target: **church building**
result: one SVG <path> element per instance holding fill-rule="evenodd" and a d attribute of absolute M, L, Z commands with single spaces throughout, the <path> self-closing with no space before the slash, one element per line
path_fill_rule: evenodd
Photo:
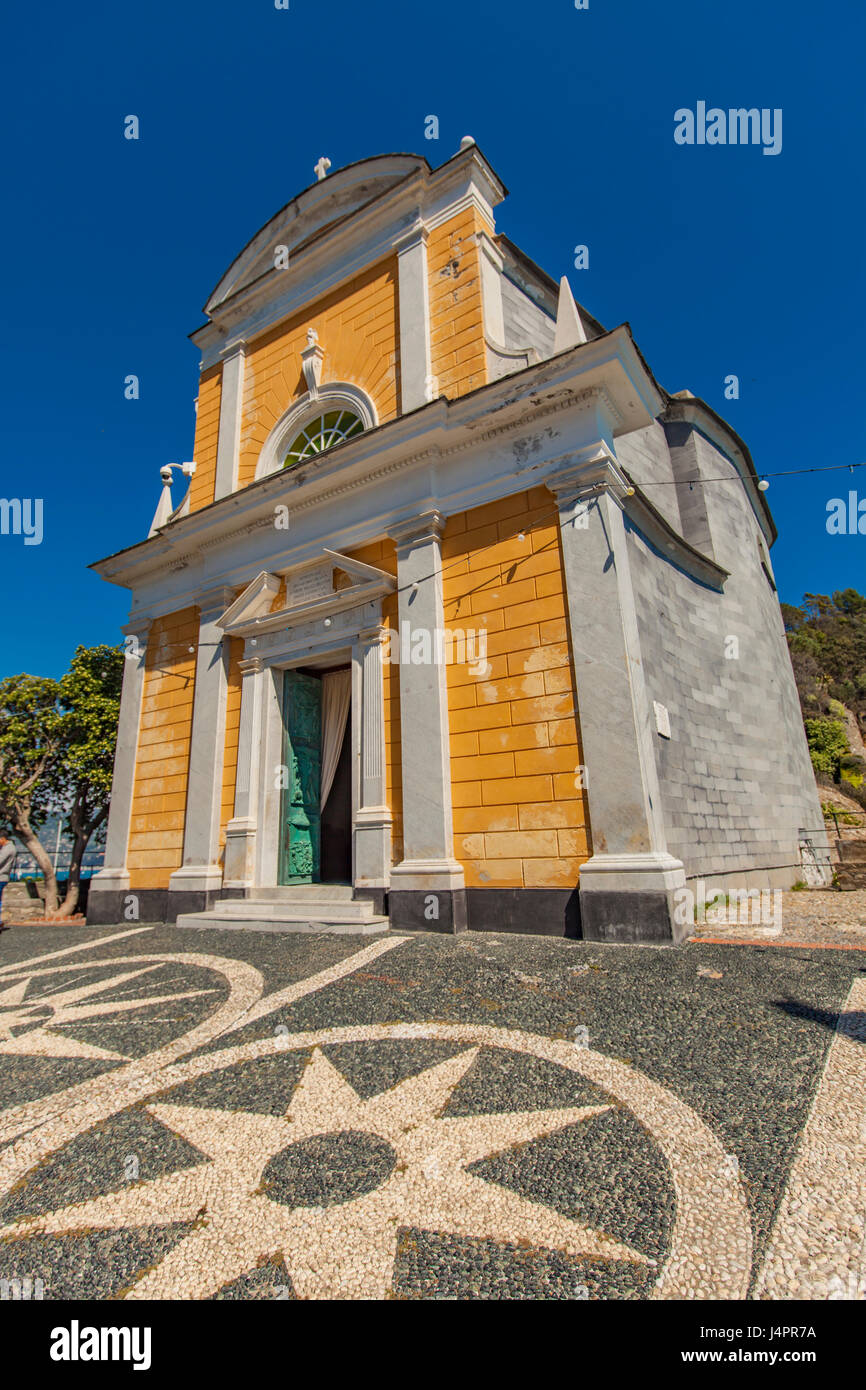
<path fill-rule="evenodd" d="M 539 932 L 611 941 L 679 941 L 694 925 L 680 890 L 787 887 L 815 872 L 827 849 L 769 555 L 777 533 L 747 446 L 716 411 L 684 389 L 671 394 L 655 379 L 627 324 L 606 329 L 495 226 L 506 189 L 471 137 L 438 169 L 417 155 L 379 155 L 334 171 L 323 157 L 313 181 L 250 239 L 215 286 L 193 340 L 202 358 L 193 462 L 162 468 L 163 490 L 149 536 L 93 566 L 132 597 L 105 867 L 91 882 L 88 921 L 300 928 L 306 922 L 355 933 L 399 929 Z"/>

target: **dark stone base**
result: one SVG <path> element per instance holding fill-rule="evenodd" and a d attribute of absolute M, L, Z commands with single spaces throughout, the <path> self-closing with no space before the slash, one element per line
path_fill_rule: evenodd
<path fill-rule="evenodd" d="M 581 936 L 581 915 L 579 894 L 576 889 L 466 889 L 469 926 L 470 931 L 486 931 L 549 935 L 577 938 Z"/>
<path fill-rule="evenodd" d="M 196 890 L 171 891 L 167 889 L 122 890 L 92 891 L 88 902 L 87 921 L 88 926 L 143 922 L 173 923 L 180 914 L 203 911 L 212 906 L 220 897 L 235 896 L 233 889 L 224 892 Z M 243 896 L 242 889 L 238 895 Z"/>
<path fill-rule="evenodd" d="M 388 890 L 383 888 L 355 887 L 353 891 L 353 900 L 363 900 L 370 901 L 373 906 L 373 910 L 376 915 L 383 916 L 388 914 Z"/>
<path fill-rule="evenodd" d="M 162 922 L 166 921 L 167 900 L 170 895 L 167 889 L 92 890 L 89 896 L 86 918 L 88 926 L 92 926 Z"/>
<path fill-rule="evenodd" d="M 208 909 L 223 896 L 222 890 L 180 890 L 167 892 L 166 915 L 165 921 L 173 923 L 181 914 L 201 912 Z"/>
<path fill-rule="evenodd" d="M 556 936 L 614 943 L 678 944 L 688 935 L 689 926 L 675 923 L 672 895 L 661 892 L 592 891 L 581 895 L 577 889 L 476 889 L 429 892 L 361 888 L 354 891 L 353 898 L 371 900 L 376 915 L 390 915 L 390 928 L 455 934 L 467 930 Z M 215 892 L 148 889 L 135 891 L 93 891 L 89 897 L 87 921 L 90 926 L 174 922 L 179 914 L 204 911 L 221 898 L 243 899 L 244 889 L 230 889 Z"/>
<path fill-rule="evenodd" d="M 673 895 L 663 892 L 601 891 L 586 892 L 581 897 L 582 934 L 585 940 L 632 944 L 677 944 L 687 937 L 689 928 L 674 921 Z"/>
<path fill-rule="evenodd" d="M 467 894 L 465 889 L 458 890 L 412 891 L 391 889 L 388 896 L 391 929 L 397 930 L 419 930 L 455 934 L 467 930 Z"/>

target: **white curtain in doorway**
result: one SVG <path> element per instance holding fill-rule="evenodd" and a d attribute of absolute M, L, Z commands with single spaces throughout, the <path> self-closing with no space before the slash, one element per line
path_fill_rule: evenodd
<path fill-rule="evenodd" d="M 326 673 L 322 679 L 322 749 L 320 809 L 325 807 L 336 773 L 346 728 L 351 701 L 351 668 Z"/>

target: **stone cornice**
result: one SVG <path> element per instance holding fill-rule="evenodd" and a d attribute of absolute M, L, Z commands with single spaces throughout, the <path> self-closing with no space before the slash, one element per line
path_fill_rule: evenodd
<path fill-rule="evenodd" d="M 548 426 L 552 418 L 596 414 L 596 420 L 587 419 L 581 429 L 585 437 L 600 438 L 649 424 L 663 403 L 641 361 L 626 326 L 480 388 L 454 401 L 442 398 L 335 447 L 315 463 L 265 477 L 166 526 L 153 537 L 93 565 L 107 579 L 135 588 L 151 574 L 183 569 L 253 533 L 273 526 L 276 506 L 289 508 L 290 518 L 296 518 L 394 478 L 423 474 L 416 504 L 438 506 L 446 513 L 457 509 L 464 494 L 471 494 L 472 471 L 455 493 L 453 480 L 438 497 L 429 490 L 441 468 L 444 478 L 452 457 L 475 452 L 479 471 L 486 477 L 485 451 L 491 446 L 508 449 L 508 460 L 497 470 L 498 488 L 525 486 L 521 479 L 532 474 L 540 481 L 557 433 Z M 288 531 L 284 551 L 264 557 L 260 567 L 294 563 Z"/>

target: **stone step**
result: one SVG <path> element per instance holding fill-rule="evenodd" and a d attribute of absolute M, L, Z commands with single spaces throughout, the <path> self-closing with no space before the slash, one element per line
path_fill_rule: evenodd
<path fill-rule="evenodd" d="M 349 884 L 328 884 L 312 883 L 271 887 L 254 891 L 252 899 L 235 899 L 231 901 L 282 901 L 288 902 L 327 901 L 353 901 L 353 887 Z M 229 900 L 223 898 L 222 903 Z"/>
<path fill-rule="evenodd" d="M 342 904 L 330 909 L 328 904 L 318 904 L 320 912 L 314 913 L 291 904 L 249 903 L 246 913 L 230 914 L 217 911 L 217 906 L 207 911 L 179 915 L 176 922 L 177 927 L 276 932 L 289 932 L 307 934 L 327 933 L 353 935 L 369 935 L 386 932 L 390 925 L 387 917 L 368 915 L 364 917 L 347 915 Z"/>
<path fill-rule="evenodd" d="M 853 891 L 857 889 L 866 889 L 866 864 L 839 864 L 836 869 L 836 882 L 841 891 Z"/>
<path fill-rule="evenodd" d="M 235 918 L 255 918 L 261 916 L 273 917 L 277 920 L 326 920 L 333 918 L 342 921 L 366 921 L 373 915 L 373 904 L 368 900 L 349 900 L 308 899 L 300 901 L 273 899 L 269 896 L 255 899 L 224 899 L 213 904 L 210 911 L 228 919 Z"/>
<path fill-rule="evenodd" d="M 854 865 L 859 864 L 866 866 L 866 840 L 845 840 L 837 839 L 836 844 L 841 862 Z"/>

